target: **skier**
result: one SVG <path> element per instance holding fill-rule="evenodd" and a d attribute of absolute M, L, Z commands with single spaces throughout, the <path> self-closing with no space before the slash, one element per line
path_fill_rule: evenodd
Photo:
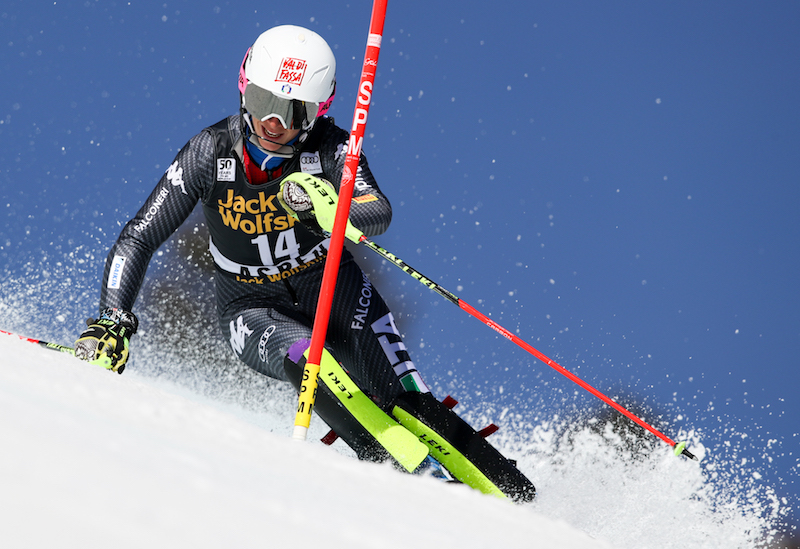
<path fill-rule="evenodd" d="M 209 249 L 215 264 L 215 287 L 219 325 L 235 354 L 251 368 L 274 379 L 287 380 L 283 362 L 292 345 L 308 346 L 330 234 L 317 224 L 308 195 L 290 174 L 327 182 L 338 191 L 350 135 L 325 115 L 335 96 L 335 57 L 325 40 L 312 30 L 286 25 L 265 31 L 246 53 L 239 72 L 240 112 L 197 133 L 179 152 L 138 213 L 125 226 L 107 257 L 100 298 L 100 317 L 91 322 L 75 343 L 75 355 L 121 373 L 129 357 L 129 339 L 136 333 L 138 321 L 132 310 L 152 254 L 186 219 L 200 200 L 210 233 Z M 428 392 L 405 348 L 389 308 L 346 249 L 343 251 L 325 347 L 346 366 L 355 382 L 381 406 L 386 407 L 404 390 Z M 354 186 L 350 222 L 368 236 L 383 233 L 391 222 L 391 205 L 379 188 L 362 153 Z"/>
<path fill-rule="evenodd" d="M 264 31 L 246 53 L 239 72 L 240 111 L 195 134 L 179 152 L 139 211 L 125 226 L 108 255 L 103 276 L 98 319 L 90 321 L 75 343 L 75 356 L 121 373 L 129 358 L 129 340 L 137 331 L 138 321 L 132 310 L 152 254 L 187 219 L 197 202 L 201 202 L 210 234 L 209 249 L 215 265 L 215 289 L 219 326 L 237 357 L 259 373 L 300 386 L 304 353 L 309 345 L 334 215 L 329 215 L 335 208 L 350 135 L 325 115 L 335 96 L 335 57 L 325 40 L 312 30 L 286 25 Z M 461 480 L 485 492 L 528 502 L 536 491 L 530 481 L 451 410 L 432 396 L 409 356 L 390 310 L 346 248 L 342 253 L 322 361 L 330 377 L 321 382 L 314 410 L 363 460 L 395 460 L 395 465 L 409 471 L 429 470 L 440 477 L 439 463 L 462 474 Z M 391 220 L 391 205 L 379 188 L 362 153 L 356 175 L 349 222 L 368 237 L 385 232 Z M 357 392 L 367 395 L 355 406 Z"/>

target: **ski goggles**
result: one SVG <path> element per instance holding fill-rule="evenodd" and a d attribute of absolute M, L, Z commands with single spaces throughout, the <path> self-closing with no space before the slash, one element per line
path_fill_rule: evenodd
<path fill-rule="evenodd" d="M 250 115 L 262 121 L 275 117 L 279 119 L 285 129 L 307 129 L 316 118 L 319 112 L 319 104 L 302 101 L 295 99 L 288 99 L 277 97 L 272 93 L 248 81 L 243 96 L 244 101 L 243 106 Z"/>
<path fill-rule="evenodd" d="M 239 83 L 239 88 L 242 95 L 244 109 L 252 116 L 262 121 L 275 117 L 279 119 L 285 129 L 307 129 L 314 121 L 318 117 L 326 113 L 330 107 L 335 94 L 335 82 L 333 94 L 323 103 L 308 102 L 296 99 L 281 98 L 269 91 L 255 84 L 246 77 L 244 66 L 250 51 L 249 49 L 240 68 Z"/>

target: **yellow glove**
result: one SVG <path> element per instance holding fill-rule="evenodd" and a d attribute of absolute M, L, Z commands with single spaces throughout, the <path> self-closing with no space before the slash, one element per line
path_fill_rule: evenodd
<path fill-rule="evenodd" d="M 121 374 L 124 369 L 129 356 L 129 338 L 137 331 L 138 321 L 133 313 L 118 309 L 108 308 L 103 311 L 98 319 L 88 319 L 87 328 L 79 337 L 75 344 L 75 356 L 92 364 L 98 365 Z"/>
<path fill-rule="evenodd" d="M 332 184 L 324 179 L 300 172 L 296 172 L 289 175 L 281 181 L 278 199 L 286 211 L 296 219 L 302 222 L 312 213 L 322 231 L 330 235 L 333 229 L 338 200 L 338 196 Z M 351 241 L 359 243 L 363 233 L 352 225 L 348 218 L 345 236 Z"/>

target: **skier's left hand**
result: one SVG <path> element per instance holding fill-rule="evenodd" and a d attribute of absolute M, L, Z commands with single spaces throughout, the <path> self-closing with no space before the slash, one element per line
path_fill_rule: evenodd
<path fill-rule="evenodd" d="M 138 329 L 138 320 L 133 313 L 118 309 L 108 308 L 103 311 L 98 319 L 88 319 L 87 328 L 79 337 L 75 344 L 75 356 L 79 358 L 121 374 L 125 368 L 129 353 L 129 339 Z"/>

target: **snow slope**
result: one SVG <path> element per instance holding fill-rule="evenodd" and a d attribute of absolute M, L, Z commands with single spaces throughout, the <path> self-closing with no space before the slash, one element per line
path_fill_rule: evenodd
<path fill-rule="evenodd" d="M 573 528 L 528 509 L 476 493 L 467 488 L 397 473 L 388 467 L 361 463 L 319 444 L 300 443 L 258 427 L 226 411 L 154 387 L 133 376 L 119 376 L 2 335 L 0 377 L 0 436 L 4 450 L 0 459 L 3 492 L 0 516 L 2 547 L 287 547 L 307 543 L 329 547 L 368 548 L 529 546 L 591 548 L 610 547 Z"/>
<path fill-rule="evenodd" d="M 58 547 L 168 547 L 172 548 L 324 546 L 334 548 L 427 548 L 544 547 L 548 548 L 671 547 L 680 539 L 694 547 L 753 547 L 752 541 L 769 533 L 768 524 L 735 499 L 710 489 L 696 465 L 663 453 L 631 470 L 620 470 L 608 449 L 592 454 L 597 441 L 577 442 L 574 450 L 562 458 L 522 452 L 520 445 L 503 451 L 521 456 L 520 465 L 540 490 L 536 503 L 519 506 L 436 480 L 398 473 L 387 466 L 364 463 L 316 441 L 326 428 L 319 419 L 312 424 L 313 441 L 301 443 L 290 440 L 292 397 L 284 390 L 272 395 L 280 405 L 257 413 L 242 406 L 211 399 L 130 371 L 120 376 L 6 335 L 0 335 L 0 546 L 5 548 Z M 533 432 L 531 445 L 542 448 L 551 443 L 548 428 Z"/>

